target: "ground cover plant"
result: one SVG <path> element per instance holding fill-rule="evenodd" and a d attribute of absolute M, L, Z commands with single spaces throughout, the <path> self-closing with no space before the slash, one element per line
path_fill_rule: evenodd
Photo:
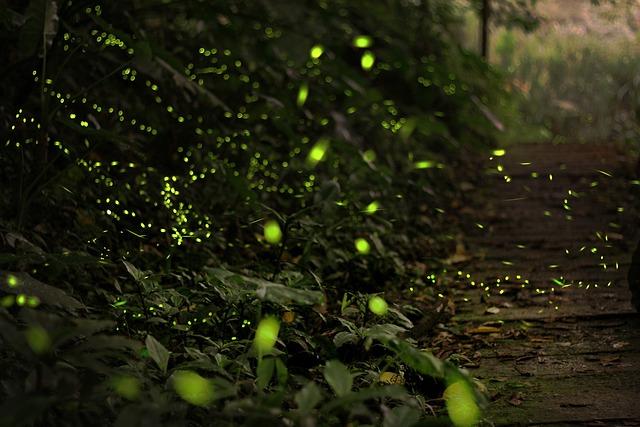
<path fill-rule="evenodd" d="M 3 133 L 0 161 L 1 326 L 0 425 L 312 425 L 471 425 L 479 419 L 483 398 L 472 379 L 451 361 L 437 359 L 428 350 L 428 330 L 447 315 L 443 260 L 455 250 L 455 212 L 465 204 L 458 183 L 473 179 L 472 158 L 490 146 L 496 128 L 488 113 L 504 94 L 500 78 L 476 55 L 462 48 L 455 35 L 461 16 L 456 4 L 446 1 L 198 1 L 134 0 L 125 7 L 118 2 L 32 0 L 7 2 L 0 7 L 0 75 L 4 84 L 0 112 Z"/>

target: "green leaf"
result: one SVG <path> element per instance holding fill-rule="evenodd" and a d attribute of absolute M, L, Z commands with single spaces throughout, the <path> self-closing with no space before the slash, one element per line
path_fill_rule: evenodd
<path fill-rule="evenodd" d="M 345 395 L 351 391 L 353 380 L 350 372 L 346 366 L 337 360 L 331 360 L 326 363 L 324 371 L 324 378 L 337 396 L 340 397 Z"/>
<path fill-rule="evenodd" d="M 127 261 L 125 260 L 122 261 L 130 275 L 138 282 L 140 282 L 146 278 L 146 274 L 137 268 Z"/>
<path fill-rule="evenodd" d="M 320 389 L 314 381 L 310 381 L 299 391 L 295 395 L 294 399 L 299 411 L 305 414 L 311 411 L 314 407 L 318 405 L 322 399 L 322 394 Z"/>
<path fill-rule="evenodd" d="M 166 374 L 170 353 L 164 346 L 151 335 L 148 335 L 145 341 L 145 344 L 149 352 L 149 356 L 154 360 L 162 372 Z"/>
<path fill-rule="evenodd" d="M 333 342 L 336 348 L 339 348 L 345 344 L 350 343 L 355 343 L 360 339 L 357 335 L 350 332 L 342 331 L 336 334 L 333 339 Z"/>
<path fill-rule="evenodd" d="M 278 380 L 278 384 L 282 386 L 286 385 L 286 383 L 288 379 L 288 375 L 289 375 L 287 367 L 283 361 L 279 358 L 275 358 L 276 375 Z"/>

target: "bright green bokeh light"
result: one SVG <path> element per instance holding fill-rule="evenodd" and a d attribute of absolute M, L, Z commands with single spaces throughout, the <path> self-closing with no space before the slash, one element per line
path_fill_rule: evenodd
<path fill-rule="evenodd" d="M 214 397 L 214 392 L 213 385 L 209 380 L 204 378 L 192 371 L 178 371 L 173 374 L 173 387 L 179 396 L 186 401 L 194 405 L 200 406 L 204 406 L 210 403 Z"/>
<path fill-rule="evenodd" d="M 376 201 L 372 201 L 365 209 L 365 213 L 370 214 L 372 214 L 378 211 L 380 207 L 379 208 L 379 203 Z"/>
<path fill-rule="evenodd" d="M 455 427 L 469 427 L 477 424 L 480 417 L 480 410 L 475 401 L 474 394 L 469 384 L 461 380 L 450 384 L 445 390 L 443 396 L 449 416 Z"/>
<path fill-rule="evenodd" d="M 268 220 L 264 226 L 264 236 L 266 241 L 271 244 L 277 244 L 281 241 L 282 237 L 282 232 L 280 227 L 277 221 L 273 220 Z"/>
<path fill-rule="evenodd" d="M 308 85 L 307 83 L 303 83 L 300 87 L 298 92 L 297 103 L 298 107 L 302 107 L 305 103 L 307 99 L 309 91 Z"/>
<path fill-rule="evenodd" d="M 0 306 L 7 308 L 13 306 L 13 305 L 15 302 L 15 297 L 12 295 L 8 295 L 0 299 Z"/>
<path fill-rule="evenodd" d="M 355 240 L 355 246 L 357 250 L 360 254 L 368 254 L 370 251 L 370 245 L 368 241 L 363 238 L 359 238 Z"/>
<path fill-rule="evenodd" d="M 363 154 L 363 159 L 367 162 L 371 162 L 375 161 L 377 156 L 374 150 L 366 150 Z"/>
<path fill-rule="evenodd" d="M 353 46 L 360 48 L 367 48 L 371 46 L 372 46 L 373 42 L 371 38 L 371 37 L 364 35 L 358 35 L 360 36 L 356 36 L 353 40 Z"/>
<path fill-rule="evenodd" d="M 27 300 L 27 299 L 26 295 L 22 294 L 18 294 L 16 298 L 16 304 L 19 306 L 24 306 Z"/>
<path fill-rule="evenodd" d="M 321 45 L 316 45 L 312 47 L 310 51 L 310 55 L 312 59 L 317 59 L 321 57 L 324 52 L 324 47 Z"/>
<path fill-rule="evenodd" d="M 383 316 L 387 313 L 388 309 L 388 305 L 386 301 L 381 297 L 377 296 L 374 296 L 369 299 L 368 306 L 371 312 L 377 315 Z"/>
<path fill-rule="evenodd" d="M 361 65 L 363 69 L 367 71 L 371 69 L 373 66 L 375 62 L 375 56 L 372 51 L 367 51 L 363 53 L 361 60 Z"/>
<path fill-rule="evenodd" d="M 19 285 L 18 280 L 16 276 L 10 274 L 7 278 L 7 283 L 10 288 L 14 288 L 18 286 Z"/>
<path fill-rule="evenodd" d="M 33 326 L 28 328 L 25 332 L 26 340 L 29 346 L 35 354 L 42 354 L 47 352 L 51 346 L 51 340 L 47 331 L 43 328 L 39 326 Z"/>
<path fill-rule="evenodd" d="M 137 378 L 130 376 L 121 376 L 115 378 L 111 381 L 111 385 L 114 391 L 119 395 L 129 400 L 136 400 L 140 393 L 140 382 Z"/>
<path fill-rule="evenodd" d="M 492 154 L 497 157 L 500 157 L 505 155 L 506 154 L 506 150 L 502 149 L 495 149 L 497 150 L 493 150 Z"/>
<path fill-rule="evenodd" d="M 314 145 L 308 155 L 307 162 L 312 166 L 314 166 L 324 159 L 329 146 L 329 141 L 325 139 L 321 139 Z"/>
<path fill-rule="evenodd" d="M 420 161 L 415 163 L 414 166 L 417 169 L 427 169 L 432 168 L 436 166 L 436 162 L 432 161 L 424 160 L 426 161 Z"/>
<path fill-rule="evenodd" d="M 274 317 L 266 317 L 260 321 L 256 330 L 254 341 L 255 346 L 260 355 L 267 354 L 272 350 L 276 343 L 278 336 L 280 326 L 280 322 Z"/>
<path fill-rule="evenodd" d="M 26 305 L 31 308 L 35 308 L 40 305 L 40 300 L 38 297 L 32 296 L 28 296 L 30 297 L 27 297 Z"/>

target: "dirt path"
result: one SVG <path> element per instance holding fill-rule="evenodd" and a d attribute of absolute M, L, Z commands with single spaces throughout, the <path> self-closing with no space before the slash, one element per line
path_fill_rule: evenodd
<path fill-rule="evenodd" d="M 631 307 L 626 275 L 637 236 L 632 211 L 632 191 L 640 192 L 640 187 L 630 184 L 631 161 L 612 146 L 578 145 L 524 145 L 507 151 L 506 155 L 490 159 L 484 197 L 487 205 L 476 207 L 471 214 L 477 224 L 467 231 L 470 236 L 464 252 L 474 258 L 469 262 L 455 264 L 461 286 L 456 296 L 456 327 L 442 333 L 441 340 L 456 334 L 459 347 L 457 351 L 473 375 L 484 382 L 492 399 L 487 414 L 486 425 L 640 425 L 640 318 Z"/>

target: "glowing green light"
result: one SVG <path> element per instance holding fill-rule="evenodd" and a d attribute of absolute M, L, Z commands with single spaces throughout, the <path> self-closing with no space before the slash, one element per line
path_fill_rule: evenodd
<path fill-rule="evenodd" d="M 437 165 L 436 162 L 427 160 L 423 160 L 425 161 L 420 161 L 415 163 L 414 166 L 417 169 L 427 169 L 435 167 Z"/>
<path fill-rule="evenodd" d="M 210 403 L 214 397 L 214 392 L 212 383 L 208 380 L 202 377 L 196 373 L 191 371 L 179 371 L 173 374 L 173 387 L 179 396 L 186 401 L 194 405 L 200 406 L 204 406 Z"/>
<path fill-rule="evenodd" d="M 367 51 L 365 52 L 364 52 L 361 58 L 361 65 L 362 69 L 366 71 L 370 70 L 373 66 L 375 62 L 375 56 L 372 51 Z"/>
<path fill-rule="evenodd" d="M 140 382 L 137 378 L 129 376 L 122 376 L 114 378 L 111 382 L 111 385 L 114 391 L 119 395 L 129 400 L 136 400 L 140 393 Z"/>
<path fill-rule="evenodd" d="M 47 331 L 43 328 L 39 326 L 33 326 L 25 331 L 26 340 L 30 348 L 37 354 L 42 354 L 48 351 L 51 345 L 51 340 Z"/>
<path fill-rule="evenodd" d="M 321 139 L 314 145 L 308 155 L 307 162 L 312 166 L 316 165 L 325 158 L 326 152 L 329 146 L 329 141 L 325 139 Z"/>
<path fill-rule="evenodd" d="M 279 321 L 274 317 L 266 317 L 259 322 L 254 339 L 254 344 L 259 354 L 261 355 L 269 353 L 275 345 L 277 340 L 280 326 Z"/>
<path fill-rule="evenodd" d="M 266 241 L 271 244 L 277 244 L 281 241 L 282 237 L 282 232 L 279 225 L 277 221 L 273 220 L 268 220 L 264 226 L 264 236 Z"/>
<path fill-rule="evenodd" d="M 373 201 L 366 207 L 364 212 L 368 214 L 372 214 L 378 211 L 379 209 L 379 204 L 377 201 Z"/>
<path fill-rule="evenodd" d="M 374 314 L 382 316 L 386 314 L 388 310 L 388 305 L 386 301 L 381 297 L 377 296 L 374 296 L 369 299 L 368 306 L 371 312 L 375 313 Z"/>
<path fill-rule="evenodd" d="M 16 298 L 16 304 L 20 306 L 24 306 L 26 302 L 27 298 L 26 295 L 22 294 L 18 294 Z"/>
<path fill-rule="evenodd" d="M 298 93 L 297 99 L 297 103 L 298 107 L 302 107 L 305 103 L 307 99 L 309 91 L 308 85 L 307 83 L 303 83 L 300 87 Z"/>
<path fill-rule="evenodd" d="M 321 45 L 316 45 L 312 47 L 310 51 L 310 57 L 313 59 L 317 59 L 321 57 L 324 52 L 324 47 Z"/>
<path fill-rule="evenodd" d="M 445 390 L 443 396 L 444 397 L 449 417 L 455 427 L 464 427 L 476 425 L 480 417 L 480 411 L 475 401 L 473 391 L 469 385 L 464 381 L 460 380 L 449 385 Z"/>
<path fill-rule="evenodd" d="M 358 252 L 362 254 L 368 254 L 370 251 L 370 245 L 368 241 L 363 238 L 359 238 L 355 240 L 355 246 Z"/>
<path fill-rule="evenodd" d="M 502 149 L 495 149 L 497 150 L 493 150 L 492 153 L 494 156 L 499 157 L 504 156 L 506 154 L 506 150 Z"/>
<path fill-rule="evenodd" d="M 376 157 L 377 157 L 375 151 L 371 150 L 366 150 L 363 154 L 363 159 L 367 162 L 371 162 L 375 161 Z"/>
<path fill-rule="evenodd" d="M 364 35 L 358 35 L 360 36 L 356 36 L 353 40 L 353 46 L 357 47 L 358 48 L 367 48 L 371 46 L 372 46 L 373 42 L 371 38 L 371 37 Z"/>
<path fill-rule="evenodd" d="M 18 280 L 16 276 L 10 274 L 7 278 L 7 283 L 10 288 L 14 288 L 18 286 L 19 285 Z"/>
<path fill-rule="evenodd" d="M 26 303 L 28 307 L 32 308 L 36 308 L 40 303 L 40 299 L 38 297 L 32 296 L 28 296 L 27 299 Z"/>

